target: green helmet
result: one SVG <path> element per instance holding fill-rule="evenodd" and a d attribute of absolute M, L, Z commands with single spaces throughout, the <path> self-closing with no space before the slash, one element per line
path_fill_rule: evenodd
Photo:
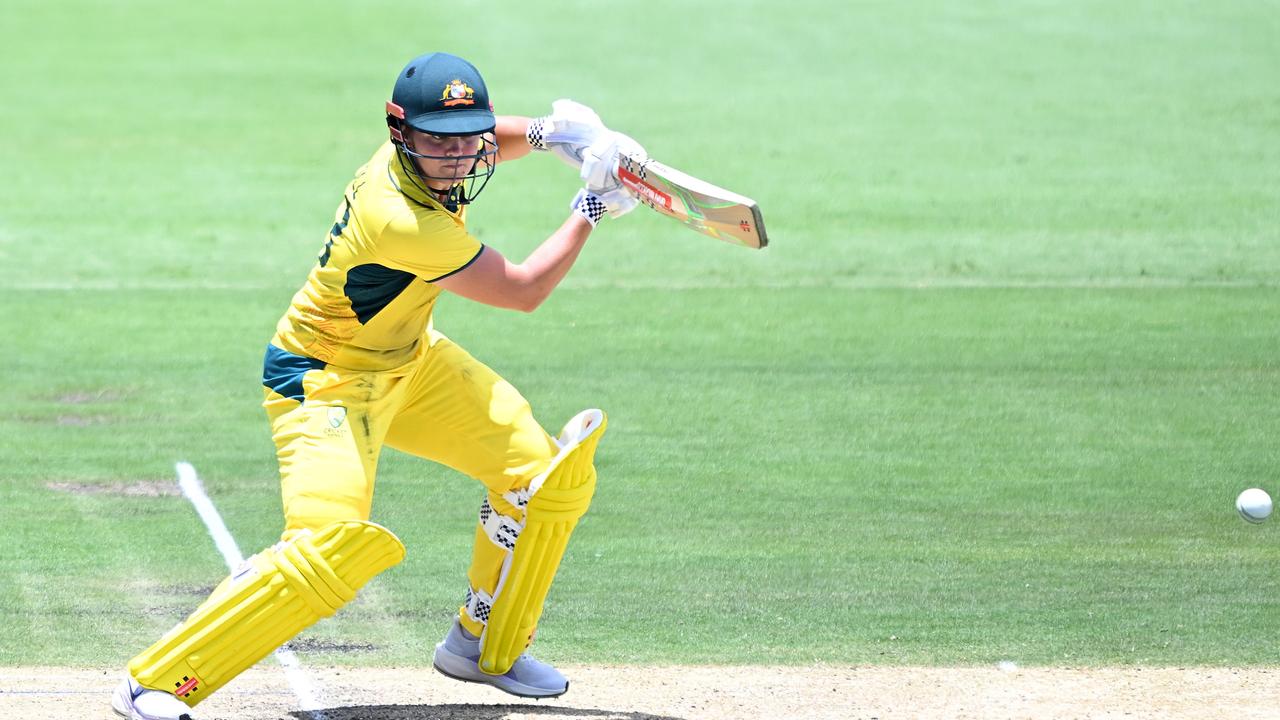
<path fill-rule="evenodd" d="M 485 186 L 496 165 L 495 117 L 486 86 L 478 70 L 466 60 L 450 54 L 438 52 L 419 56 L 408 63 L 398 75 L 391 98 L 386 104 L 388 128 L 403 167 L 421 190 L 442 199 L 448 204 L 465 204 L 471 202 Z M 408 133 L 409 128 L 432 135 L 446 137 L 477 136 L 477 151 L 471 157 L 473 162 L 468 172 L 462 175 L 436 176 L 423 173 L 417 159 L 442 159 L 446 157 L 417 152 Z M 437 184 L 450 182 L 450 190 L 444 191 L 430 187 L 432 180 Z"/>

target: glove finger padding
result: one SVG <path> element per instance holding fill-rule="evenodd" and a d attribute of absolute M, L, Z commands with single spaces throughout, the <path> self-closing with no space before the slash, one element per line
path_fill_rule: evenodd
<path fill-rule="evenodd" d="M 583 128 L 591 127 L 600 130 L 604 130 L 604 125 L 601 119 L 594 110 L 573 100 L 563 98 L 552 102 L 552 113 L 549 118 L 558 126 L 565 128 L 564 132 L 571 132 L 576 128 L 580 133 Z M 552 137 L 553 140 L 562 141 L 570 139 L 574 135 L 566 135 L 562 137 Z"/>
<path fill-rule="evenodd" d="M 605 204 L 608 216 L 612 218 L 616 218 L 626 214 L 635 208 L 639 202 L 629 189 L 623 187 L 598 196 Z"/>
<path fill-rule="evenodd" d="M 647 158 L 647 153 L 642 145 L 626 134 L 616 131 L 607 131 L 612 134 L 618 145 L 619 153 L 639 160 Z"/>
<path fill-rule="evenodd" d="M 618 140 L 610 134 L 603 136 L 586 148 L 580 175 L 586 186 L 587 190 L 598 195 L 614 190 L 622 185 L 617 174 L 619 151 Z"/>
<path fill-rule="evenodd" d="M 607 131 L 598 115 L 589 107 L 568 99 L 558 99 L 552 105 L 552 114 L 532 120 L 528 137 L 531 146 L 536 149 L 550 151 L 570 167 L 581 168 L 585 149 Z"/>
<path fill-rule="evenodd" d="M 618 159 L 625 154 L 639 162 L 648 157 L 643 147 L 631 137 L 617 131 L 607 130 L 583 152 L 583 165 L 580 171 L 580 176 L 587 185 L 588 189 L 601 194 L 622 185 L 618 177 Z"/>
<path fill-rule="evenodd" d="M 615 218 L 630 212 L 639 202 L 618 178 L 619 155 L 623 153 L 644 155 L 644 150 L 638 143 L 626 135 L 612 131 L 607 133 L 586 149 L 581 174 L 588 192 L 598 197 L 605 205 L 610 216 Z"/>

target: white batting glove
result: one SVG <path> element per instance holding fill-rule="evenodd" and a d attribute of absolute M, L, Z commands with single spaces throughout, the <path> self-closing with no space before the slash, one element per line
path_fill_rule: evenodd
<path fill-rule="evenodd" d="M 588 221 L 594 229 L 598 222 L 609 212 L 603 199 L 583 188 L 579 190 L 571 202 L 570 207 L 579 215 Z"/>
<path fill-rule="evenodd" d="M 589 107 L 568 99 L 558 99 L 552 105 L 552 114 L 531 120 L 526 136 L 529 144 L 535 150 L 551 152 L 572 168 L 580 169 L 583 163 L 583 154 L 588 147 L 607 131 L 599 116 Z"/>
<path fill-rule="evenodd" d="M 619 156 L 624 153 L 643 156 L 644 150 L 637 142 L 624 134 L 613 131 L 608 131 L 585 150 L 583 163 L 580 175 L 586 185 L 586 191 L 604 202 L 611 217 L 619 217 L 634 209 L 639 201 L 625 186 L 618 177 Z"/>
<path fill-rule="evenodd" d="M 639 202 L 625 189 L 616 190 L 601 196 L 581 188 L 570 203 L 570 207 L 589 222 L 594 228 L 605 215 L 616 217 L 631 211 Z"/>

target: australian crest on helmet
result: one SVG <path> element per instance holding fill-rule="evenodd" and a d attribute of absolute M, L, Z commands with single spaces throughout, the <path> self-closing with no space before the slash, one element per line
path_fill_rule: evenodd
<path fill-rule="evenodd" d="M 460 79 L 453 79 L 449 84 L 445 86 L 441 99 L 445 107 L 452 107 L 462 105 L 475 105 L 474 95 L 476 91 Z"/>

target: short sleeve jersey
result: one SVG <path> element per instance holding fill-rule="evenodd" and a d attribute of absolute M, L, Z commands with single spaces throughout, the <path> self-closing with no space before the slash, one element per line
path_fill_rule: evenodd
<path fill-rule="evenodd" d="M 272 343 L 289 352 L 357 371 L 378 371 L 400 367 L 413 359 L 431 320 L 434 303 L 442 290 L 432 283 L 465 268 L 479 256 L 484 246 L 465 230 L 465 206 L 454 213 L 415 186 L 403 168 L 392 143 L 385 143 L 347 186 L 319 261 L 279 322 Z"/>

